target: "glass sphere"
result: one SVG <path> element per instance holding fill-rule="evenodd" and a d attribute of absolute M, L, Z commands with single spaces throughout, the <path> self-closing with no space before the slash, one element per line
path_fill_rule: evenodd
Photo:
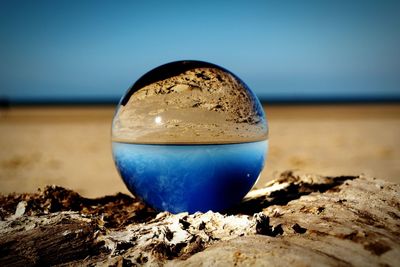
<path fill-rule="evenodd" d="M 112 144 L 113 154 L 117 169 L 129 190 L 153 208 L 174 213 L 186 211 L 190 213 L 198 211 L 205 212 L 209 210 L 222 211 L 239 202 L 255 184 L 263 167 L 268 148 L 268 129 L 266 119 L 260 102 L 247 85 L 231 72 L 214 64 L 198 61 L 177 61 L 160 66 L 143 75 L 122 97 L 115 113 L 112 125 Z"/>

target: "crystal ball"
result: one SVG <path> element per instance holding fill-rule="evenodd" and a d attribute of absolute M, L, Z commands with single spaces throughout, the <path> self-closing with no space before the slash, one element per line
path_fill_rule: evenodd
<path fill-rule="evenodd" d="M 256 96 L 243 81 L 231 72 L 217 65 L 200 61 L 177 61 L 160 66 L 146 73 L 130 87 L 118 104 L 112 123 L 112 148 L 115 164 L 124 182 L 130 191 L 156 210 L 175 213 L 190 212 L 223 211 L 240 202 L 256 182 L 263 167 L 268 149 L 268 126 L 262 106 Z"/>

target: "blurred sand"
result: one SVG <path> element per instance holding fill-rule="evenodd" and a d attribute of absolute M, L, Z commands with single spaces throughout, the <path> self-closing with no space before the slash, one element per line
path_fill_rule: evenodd
<path fill-rule="evenodd" d="M 31 192 L 48 184 L 56 184 L 68 187 L 90 197 L 112 194 L 119 191 L 127 192 L 114 166 L 111 154 L 110 130 L 114 107 L 24 107 L 0 109 L 0 193 L 21 192 Z M 261 185 L 280 172 L 289 169 L 295 169 L 327 175 L 350 175 L 362 173 L 395 182 L 400 183 L 400 105 L 316 105 L 308 106 L 297 105 L 293 106 L 266 106 L 266 113 L 269 121 L 270 133 L 270 151 L 266 165 L 259 181 Z"/>

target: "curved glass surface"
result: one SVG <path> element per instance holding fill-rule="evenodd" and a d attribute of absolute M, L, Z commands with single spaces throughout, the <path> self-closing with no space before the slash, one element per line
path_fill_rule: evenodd
<path fill-rule="evenodd" d="M 264 140 L 268 139 L 268 128 L 262 107 L 256 96 L 240 79 L 230 72 L 218 66 L 209 63 L 197 61 L 179 61 L 164 65 L 153 70 L 142 77 L 129 89 L 121 100 L 114 117 L 112 131 L 112 140 L 116 142 L 144 144 L 217 144 L 251 142 Z"/>

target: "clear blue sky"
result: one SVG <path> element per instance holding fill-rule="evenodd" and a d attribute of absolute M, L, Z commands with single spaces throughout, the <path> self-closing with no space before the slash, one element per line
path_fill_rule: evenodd
<path fill-rule="evenodd" d="M 341 98 L 400 98 L 400 1 L 237 1 L 16 1 L 0 1 L 0 98 L 13 101 L 24 100 L 38 101 L 57 100 L 79 101 L 116 100 L 144 73 L 161 64 L 182 59 L 195 59 L 211 62 L 229 69 L 240 77 L 264 100 L 322 99 Z"/>

